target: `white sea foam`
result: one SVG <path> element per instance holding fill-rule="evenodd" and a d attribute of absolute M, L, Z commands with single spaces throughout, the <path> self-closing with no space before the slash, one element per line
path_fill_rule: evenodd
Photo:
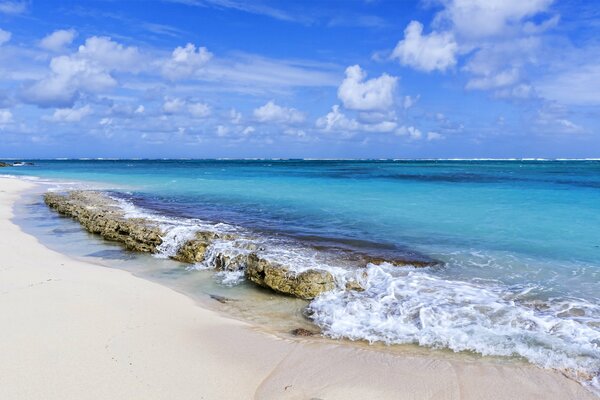
<path fill-rule="evenodd" d="M 338 290 L 320 295 L 310 305 L 311 318 L 331 337 L 384 342 L 389 344 L 412 343 L 435 348 L 447 348 L 457 351 L 473 351 L 484 355 L 507 356 L 521 356 L 542 367 L 558 369 L 591 385 L 596 384 L 600 370 L 600 331 L 591 324 L 586 323 L 585 318 L 569 317 L 565 310 L 565 304 L 548 304 L 545 310 L 529 307 L 514 300 L 515 295 L 500 286 L 482 286 L 465 282 L 445 280 L 428 273 L 413 269 L 406 270 L 388 265 L 377 266 L 369 265 L 363 278 L 364 292 Z M 568 305 L 575 308 L 581 309 L 581 305 Z M 599 308 L 591 303 L 587 307 Z"/>

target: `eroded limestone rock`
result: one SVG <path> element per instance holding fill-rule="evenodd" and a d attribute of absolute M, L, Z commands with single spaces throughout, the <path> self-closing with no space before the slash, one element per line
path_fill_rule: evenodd
<path fill-rule="evenodd" d="M 335 283 L 333 276 L 330 272 L 322 270 L 311 269 L 298 273 L 293 272 L 289 268 L 282 265 L 265 260 L 253 253 L 248 256 L 248 260 L 245 273 L 247 279 L 257 284 L 274 290 L 274 291 L 309 300 L 314 298 L 324 292 L 334 289 Z"/>
<path fill-rule="evenodd" d="M 49 192 L 44 195 L 44 200 L 47 205 L 61 214 L 74 218 L 89 232 L 101 235 L 105 239 L 122 243 L 129 250 L 154 253 L 162 241 L 161 237 L 163 233 L 157 225 L 145 219 L 139 218 L 125 218 L 124 213 L 116 201 L 100 193 L 83 191 L 73 191 L 64 194 Z"/>

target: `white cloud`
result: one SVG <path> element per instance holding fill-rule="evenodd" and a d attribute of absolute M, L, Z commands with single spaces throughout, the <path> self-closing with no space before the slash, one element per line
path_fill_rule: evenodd
<path fill-rule="evenodd" d="M 456 34 L 467 39 L 479 39 L 504 34 L 512 27 L 520 28 L 519 24 L 525 18 L 530 17 L 547 10 L 553 0 L 445 0 L 445 9 L 437 17 L 438 21 L 448 21 Z"/>
<path fill-rule="evenodd" d="M 212 58 L 212 54 L 204 47 L 199 47 L 197 50 L 195 44 L 189 43 L 184 47 L 177 47 L 172 53 L 171 58 L 164 63 L 162 67 L 162 72 L 164 76 L 171 80 L 175 80 L 187 78 L 194 74 Z"/>
<path fill-rule="evenodd" d="M 391 58 L 399 60 L 401 64 L 426 72 L 430 72 L 435 70 L 444 71 L 456 64 L 456 55 L 458 50 L 458 46 L 451 32 L 432 32 L 428 35 L 423 35 L 423 25 L 417 21 L 411 21 L 404 32 L 405 36 L 403 40 L 399 41 L 392 53 Z"/>
<path fill-rule="evenodd" d="M 134 112 L 136 114 L 143 114 L 145 111 L 145 107 L 143 105 L 139 105 Z"/>
<path fill-rule="evenodd" d="M 269 101 L 264 105 L 254 110 L 253 114 L 257 121 L 265 123 L 269 123 L 296 124 L 301 123 L 306 119 L 303 113 L 294 108 L 288 108 L 277 105 L 274 101 Z"/>
<path fill-rule="evenodd" d="M 164 102 L 162 107 L 163 111 L 164 112 L 168 114 L 173 114 L 181 112 L 184 108 L 186 104 L 186 103 L 183 99 L 177 98 L 166 98 Z"/>
<path fill-rule="evenodd" d="M 546 102 L 539 110 L 538 108 L 534 121 L 541 133 L 548 134 L 571 134 L 580 133 L 584 131 L 583 127 L 570 120 L 569 110 L 563 105 L 556 103 Z"/>
<path fill-rule="evenodd" d="M 334 105 L 329 113 L 324 116 L 317 119 L 316 124 L 317 128 L 327 132 L 344 132 L 348 133 L 353 132 L 377 132 L 382 133 L 391 132 L 395 130 L 397 126 L 396 122 L 392 121 L 384 121 L 368 124 L 360 122 L 353 118 L 350 118 L 340 111 L 340 105 Z"/>
<path fill-rule="evenodd" d="M 238 124 L 241 122 L 242 118 L 242 115 L 240 111 L 239 113 L 236 109 L 232 108 L 229 112 L 229 116 L 232 123 L 234 124 Z"/>
<path fill-rule="evenodd" d="M 426 135 L 428 141 L 431 141 L 443 139 L 443 136 L 437 132 L 431 131 L 427 133 L 427 137 Z"/>
<path fill-rule="evenodd" d="M 102 118 L 99 123 L 103 126 L 108 126 L 112 124 L 113 120 L 111 118 L 105 117 L 106 118 Z"/>
<path fill-rule="evenodd" d="M 2 127 L 12 122 L 13 116 L 13 115 L 10 110 L 4 109 L 0 109 L 0 127 Z"/>
<path fill-rule="evenodd" d="M 210 115 L 212 111 L 210 106 L 205 103 L 188 101 L 180 98 L 165 97 L 162 109 L 164 113 L 169 114 L 177 114 L 182 113 L 186 111 L 191 116 L 195 118 L 204 118 Z"/>
<path fill-rule="evenodd" d="M 40 42 L 40 47 L 55 52 L 60 52 L 64 50 L 66 46 L 70 45 L 74 39 L 77 33 L 72 29 L 67 30 L 57 30 L 50 34 L 44 37 Z"/>
<path fill-rule="evenodd" d="M 229 132 L 229 128 L 223 125 L 218 125 L 217 128 L 216 133 L 218 137 L 222 137 L 227 136 Z"/>
<path fill-rule="evenodd" d="M 84 118 L 92 113 L 92 108 L 88 105 L 78 108 L 66 108 L 56 109 L 52 116 L 48 119 L 55 122 L 76 122 L 80 121 Z"/>
<path fill-rule="evenodd" d="M 247 135 L 251 134 L 255 132 L 255 128 L 251 126 L 246 126 L 242 132 L 242 134 Z"/>
<path fill-rule="evenodd" d="M 27 10 L 28 6 L 28 1 L 0 1 L 0 13 L 14 15 L 23 13 Z"/>
<path fill-rule="evenodd" d="M 78 53 L 78 57 L 91 61 L 107 70 L 122 71 L 129 71 L 133 72 L 141 70 L 142 63 L 142 57 L 139 51 L 136 47 L 126 47 L 121 44 L 114 41 L 109 37 L 100 37 L 94 36 L 87 39 L 84 45 L 79 46 Z"/>
<path fill-rule="evenodd" d="M 1 29 L 0 30 L 0 46 L 10 41 L 11 37 L 12 37 L 12 33 L 8 31 Z"/>
<path fill-rule="evenodd" d="M 346 77 L 338 89 L 338 97 L 348 109 L 365 111 L 382 110 L 390 108 L 394 103 L 394 94 L 398 78 L 383 74 L 378 78 L 366 80 L 367 75 L 358 64 L 346 68 Z"/>
<path fill-rule="evenodd" d="M 422 132 L 418 129 L 413 126 L 400 126 L 395 132 L 396 135 L 401 136 L 406 136 L 410 138 L 410 139 L 417 140 L 422 138 Z"/>
<path fill-rule="evenodd" d="M 504 87 L 515 84 L 519 79 L 519 70 L 516 68 L 512 68 L 510 69 L 501 71 L 495 74 L 491 74 L 487 76 L 472 78 L 467 82 L 466 89 L 480 89 L 480 90 Z"/>
<path fill-rule="evenodd" d="M 571 105 L 594 106 L 600 105 L 600 65 L 597 60 L 591 60 L 582 64 L 571 64 L 565 70 L 547 75 L 536 82 L 536 88 L 545 98 Z"/>
<path fill-rule="evenodd" d="M 82 92 L 87 93 L 98 93 L 115 87 L 117 83 L 110 73 L 114 71 L 135 71 L 139 69 L 141 57 L 136 47 L 125 47 L 105 37 L 92 37 L 87 39 L 84 45 L 80 46 L 77 52 L 70 55 L 63 55 L 52 58 L 50 64 L 50 73 L 44 78 L 34 83 L 21 93 L 24 100 L 44 107 L 51 106 L 71 106 Z"/>
<path fill-rule="evenodd" d="M 211 113 L 211 109 L 209 105 L 205 103 L 189 103 L 187 107 L 190 114 L 195 117 L 198 118 L 204 118 L 210 115 Z"/>
<path fill-rule="evenodd" d="M 403 100 L 403 107 L 404 109 L 408 109 L 412 107 L 417 103 L 420 98 L 420 95 L 419 95 L 412 97 L 408 95 L 406 95 Z"/>

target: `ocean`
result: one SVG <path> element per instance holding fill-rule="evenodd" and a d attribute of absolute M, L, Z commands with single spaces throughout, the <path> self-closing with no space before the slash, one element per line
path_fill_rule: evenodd
<path fill-rule="evenodd" d="M 264 249 L 266 255 L 299 271 L 310 268 L 329 269 L 340 284 L 338 289 L 319 296 L 308 304 L 305 313 L 328 337 L 390 344 L 408 344 L 495 356 L 519 357 L 546 368 L 558 369 L 598 391 L 600 368 L 600 160 L 135 160 L 33 160 L 34 166 L 3 168 L 0 173 L 35 178 L 59 188 L 85 187 L 104 190 L 119 200 L 130 215 L 155 219 L 169 231 L 157 257 L 168 258 L 197 228 L 208 225 L 216 229 L 235 232 Z M 226 288 L 242 284 L 244 275 L 236 272 L 215 275 L 216 284 Z M 366 255 L 378 260 L 398 260 L 415 265 L 401 267 L 384 262 L 362 264 L 347 254 Z M 343 283 L 355 278 L 366 290 L 360 292 L 344 290 Z M 235 243 L 220 243 L 218 251 L 240 252 Z M 210 252 L 207 261 L 190 269 L 211 269 Z M 439 262 L 423 268 L 422 263 Z"/>

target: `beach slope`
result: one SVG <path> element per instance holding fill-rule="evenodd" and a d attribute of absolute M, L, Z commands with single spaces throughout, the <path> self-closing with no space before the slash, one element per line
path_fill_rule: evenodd
<path fill-rule="evenodd" d="M 0 399 L 326 399 L 589 399 L 596 398 L 577 383 L 556 372 L 543 370 L 529 365 L 488 360 L 464 361 L 452 358 L 442 359 L 419 355 L 397 355 L 330 342 L 286 340 L 255 330 L 250 326 L 201 307 L 185 296 L 163 286 L 135 277 L 127 272 L 78 261 L 48 249 L 11 222 L 13 205 L 20 197 L 21 192 L 32 187 L 32 183 L 10 178 L 0 178 L 0 383 Z"/>

